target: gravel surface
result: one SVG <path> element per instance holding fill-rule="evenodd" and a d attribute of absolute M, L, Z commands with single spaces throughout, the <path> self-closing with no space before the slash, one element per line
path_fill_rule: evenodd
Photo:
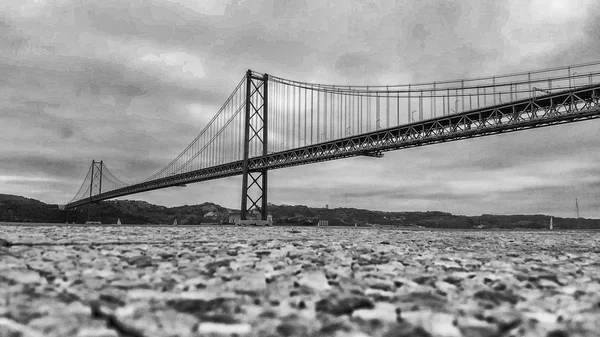
<path fill-rule="evenodd" d="M 416 336 L 480 337 L 487 336 L 598 336 L 600 331 L 600 232 L 407 231 L 403 230 L 315 228 L 171 227 L 0 226 L 0 310 L 0 336 L 78 336 L 82 337 L 149 336 Z"/>

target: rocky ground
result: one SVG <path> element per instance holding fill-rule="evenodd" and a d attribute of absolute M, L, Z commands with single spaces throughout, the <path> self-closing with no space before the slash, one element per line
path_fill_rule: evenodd
<path fill-rule="evenodd" d="M 598 336 L 600 331 L 600 232 L 405 231 L 401 230 L 311 228 L 167 227 L 96 227 L 48 226 L 42 227 L 0 226 L 0 288 L 0 336 L 111 336 L 349 336 L 534 336 L 551 337 L 574 336 Z"/>

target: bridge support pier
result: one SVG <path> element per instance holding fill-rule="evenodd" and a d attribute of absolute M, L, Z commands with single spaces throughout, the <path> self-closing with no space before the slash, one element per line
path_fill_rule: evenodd
<path fill-rule="evenodd" d="M 87 222 L 88 221 L 100 221 L 101 210 L 100 209 L 100 202 L 92 202 L 87 204 L 88 212 Z M 95 213 L 93 210 L 95 204 Z"/>
<path fill-rule="evenodd" d="M 267 220 L 267 169 L 254 169 L 249 167 L 249 158 L 256 156 L 266 156 L 268 153 L 268 75 L 266 74 L 259 76 L 248 69 L 246 76 L 246 100 L 245 107 L 244 148 L 242 183 L 241 216 L 241 220 L 247 220 L 248 213 L 254 210 L 259 212 L 262 220 Z"/>

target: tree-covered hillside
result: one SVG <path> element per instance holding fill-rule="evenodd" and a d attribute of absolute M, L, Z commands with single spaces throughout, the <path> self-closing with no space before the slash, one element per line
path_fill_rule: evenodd
<path fill-rule="evenodd" d="M 273 218 L 275 225 L 288 225 L 315 226 L 321 220 L 326 220 L 330 226 L 371 226 L 375 225 L 390 226 L 406 226 L 432 228 L 477 228 L 486 229 L 521 228 L 540 229 L 549 227 L 550 215 L 500 215 L 462 216 L 438 211 L 420 212 L 388 212 L 349 208 L 314 208 L 301 205 L 277 205 L 269 204 L 269 211 Z M 143 201 L 123 200 L 109 200 L 100 203 L 100 218 L 95 203 L 89 210 L 90 217 L 88 218 L 88 207 L 84 206 L 68 212 L 68 222 L 84 223 L 88 220 L 100 221 L 104 224 L 115 224 L 119 218 L 122 224 L 172 224 L 176 219 L 179 225 L 197 225 L 209 223 L 227 223 L 231 217 L 239 216 L 239 211 L 230 209 L 211 203 L 173 207 L 158 206 Z M 62 223 L 67 222 L 67 212 L 59 209 L 58 205 L 46 204 L 40 201 L 19 196 L 0 194 L 0 221 L 11 222 Z M 600 228 L 600 219 L 579 219 L 554 217 L 553 222 L 556 229 L 587 228 Z"/>

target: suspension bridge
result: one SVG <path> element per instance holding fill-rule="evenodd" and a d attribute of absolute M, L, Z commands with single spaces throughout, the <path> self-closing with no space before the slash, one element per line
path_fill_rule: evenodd
<path fill-rule="evenodd" d="M 233 176 L 242 174 L 241 219 L 246 220 L 250 211 L 257 211 L 263 220 L 267 217 L 268 170 L 358 156 L 382 157 L 384 152 L 419 146 L 592 119 L 600 117 L 600 62 L 487 77 L 415 84 L 380 86 L 345 86 L 299 82 L 248 70 L 223 105 L 195 139 L 174 159 L 154 175 L 132 183 L 126 183 L 118 179 L 103 161 L 93 161 L 81 187 L 64 209 L 70 209 L 104 200 L 142 192 Z"/>

